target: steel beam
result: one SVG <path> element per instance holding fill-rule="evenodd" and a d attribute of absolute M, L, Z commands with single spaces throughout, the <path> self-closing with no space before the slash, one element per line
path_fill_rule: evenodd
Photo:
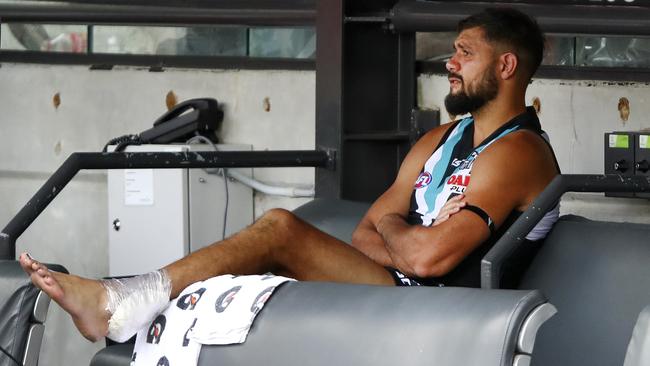
<path fill-rule="evenodd" d="M 620 6 L 612 5 L 598 5 L 543 3 L 528 4 L 519 2 L 515 3 L 507 2 L 477 2 L 461 1 L 457 2 L 443 1 L 417 1 L 401 0 L 392 10 L 390 18 L 391 27 L 398 32 L 430 32 L 455 30 L 458 21 L 487 7 L 493 7 L 506 6 L 518 9 L 536 18 L 544 32 L 550 33 L 613 35 L 645 35 L 650 35 L 650 7 L 627 5 Z"/>
<path fill-rule="evenodd" d="M 197 2 L 183 5 L 173 1 L 171 5 L 148 5 L 80 4 L 22 4 L 18 3 L 0 4 L 0 18 L 4 23 L 13 22 L 60 24 L 129 25 L 213 25 L 286 26 L 313 25 L 315 20 L 315 7 L 312 1 L 297 2 L 291 6 L 290 2 L 253 1 L 229 2 Z"/>

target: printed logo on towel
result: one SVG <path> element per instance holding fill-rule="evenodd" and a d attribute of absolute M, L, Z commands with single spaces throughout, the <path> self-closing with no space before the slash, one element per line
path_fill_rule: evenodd
<path fill-rule="evenodd" d="M 196 291 L 192 293 L 184 295 L 178 299 L 177 303 L 177 307 L 183 310 L 193 310 L 205 291 L 206 291 L 206 288 L 201 288 Z"/>
<path fill-rule="evenodd" d="M 271 295 L 273 291 L 275 288 L 275 286 L 272 286 L 265 289 L 256 297 L 250 310 L 253 314 L 257 314 L 262 308 Z"/>
<path fill-rule="evenodd" d="M 431 173 L 427 172 L 422 172 L 418 177 L 414 185 L 414 188 L 417 189 L 423 188 L 427 186 L 431 183 L 432 179 Z"/>
<path fill-rule="evenodd" d="M 196 324 L 198 318 L 195 318 L 192 324 L 185 333 L 183 339 L 182 347 L 186 347 L 189 345 L 189 341 L 190 341 L 188 336 L 189 334 L 193 329 Z"/>
<path fill-rule="evenodd" d="M 164 355 L 158 362 L 156 366 L 168 366 L 170 365 L 168 360 Z"/>
<path fill-rule="evenodd" d="M 159 315 L 154 321 L 151 325 L 148 331 L 147 335 L 146 342 L 152 344 L 158 344 L 163 333 L 165 328 L 166 322 L 166 317 L 163 315 Z"/>
<path fill-rule="evenodd" d="M 242 286 L 236 286 L 220 295 L 217 299 L 215 305 L 215 309 L 217 313 L 221 313 L 226 310 L 226 309 L 234 299 L 236 294 L 238 293 Z"/>

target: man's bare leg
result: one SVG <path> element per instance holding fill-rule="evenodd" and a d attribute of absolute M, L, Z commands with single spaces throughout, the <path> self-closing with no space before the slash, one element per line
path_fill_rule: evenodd
<path fill-rule="evenodd" d="M 189 284 L 225 273 L 240 274 L 262 274 L 268 272 L 287 276 L 306 281 L 328 281 L 337 282 L 394 285 L 391 275 L 385 269 L 354 248 L 318 230 L 297 218 L 288 211 L 277 209 L 269 212 L 249 228 L 221 242 L 195 252 L 165 268 L 172 279 L 172 297 L 176 296 Z"/>
<path fill-rule="evenodd" d="M 270 211 L 250 227 L 221 242 L 211 245 L 165 267 L 172 284 L 171 298 L 175 297 L 189 284 L 223 274 L 261 274 L 270 272 L 308 281 L 322 281 L 390 285 L 394 284 L 391 275 L 382 267 L 357 250 L 301 221 L 288 211 L 277 209 Z M 109 315 L 106 311 L 106 294 L 101 282 L 50 271 L 45 266 L 22 254 L 19 261 L 36 286 L 40 288 L 71 315 L 77 327 L 84 337 L 92 341 L 99 340 L 107 334 Z"/>

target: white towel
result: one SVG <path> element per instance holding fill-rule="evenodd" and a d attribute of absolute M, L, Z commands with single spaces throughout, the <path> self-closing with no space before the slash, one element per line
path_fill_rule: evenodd
<path fill-rule="evenodd" d="M 177 298 L 172 300 L 166 310 L 156 317 L 149 327 L 138 332 L 130 366 L 146 365 L 153 366 L 197 365 L 201 344 L 231 344 L 244 342 L 255 317 L 277 286 L 292 279 L 279 276 L 240 276 L 224 275 L 189 285 Z"/>

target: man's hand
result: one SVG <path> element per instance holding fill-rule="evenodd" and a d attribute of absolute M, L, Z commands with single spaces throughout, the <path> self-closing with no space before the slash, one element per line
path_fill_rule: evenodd
<path fill-rule="evenodd" d="M 377 231 L 376 227 L 365 217 L 359 224 L 353 234 L 351 245 L 357 249 L 377 263 L 383 266 L 394 267 L 394 265 L 385 247 L 385 244 L 382 237 Z"/>
<path fill-rule="evenodd" d="M 386 251 L 395 267 L 399 269 L 404 273 L 411 276 L 415 271 L 408 259 L 402 256 L 398 251 L 394 250 L 393 246 L 397 241 L 406 242 L 411 242 L 410 236 L 421 227 L 409 225 L 403 217 L 396 213 L 390 213 L 383 216 L 376 225 L 377 231 L 383 239 Z"/>
<path fill-rule="evenodd" d="M 401 234 L 401 231 L 410 227 L 406 222 L 404 218 L 400 215 L 395 213 L 389 213 L 391 214 L 384 215 L 379 221 L 376 227 L 378 233 L 382 236 L 385 241 L 389 241 L 390 237 Z"/>
<path fill-rule="evenodd" d="M 453 215 L 459 212 L 462 208 L 466 206 L 466 201 L 464 201 L 465 196 L 462 193 L 461 195 L 455 196 L 448 200 L 445 204 L 441 209 L 432 226 L 436 226 L 446 221 Z"/>

